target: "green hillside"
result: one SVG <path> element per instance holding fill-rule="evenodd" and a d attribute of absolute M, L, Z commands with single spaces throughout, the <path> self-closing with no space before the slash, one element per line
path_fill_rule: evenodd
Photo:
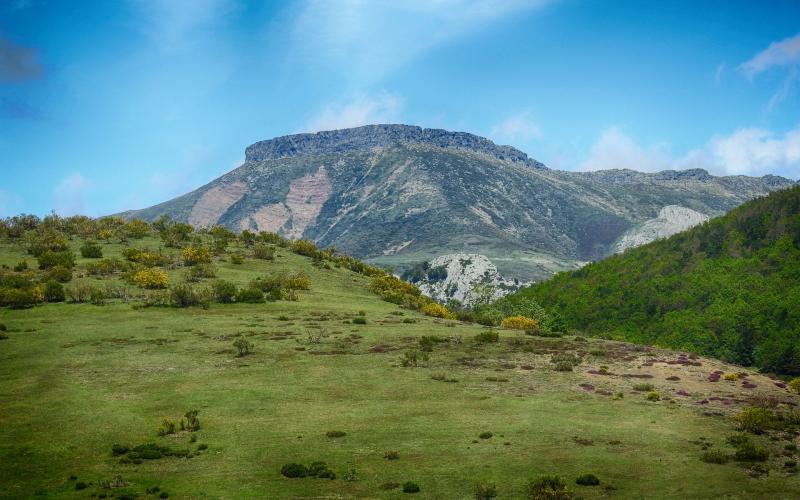
<path fill-rule="evenodd" d="M 747 203 L 694 229 L 600 261 L 573 272 L 564 273 L 520 292 L 514 301 L 533 297 L 547 309 L 558 311 L 569 326 L 596 335 L 693 351 L 771 372 L 800 375 L 800 209 L 800 187 L 793 187 Z"/>
<path fill-rule="evenodd" d="M 693 355 L 620 342 L 547 332 L 547 337 L 441 318 L 449 313 L 417 296 L 414 288 L 350 258 L 300 242 L 289 242 L 270 233 L 233 235 L 219 228 L 195 233 L 189 226 L 162 221 L 153 227 L 132 221 L 46 218 L 45 222 L 23 217 L 0 223 L 0 498 L 189 498 L 427 498 L 797 498 L 800 494 L 796 436 L 800 430 L 799 397 L 780 382 L 751 371 Z M 561 481 L 541 481 L 544 476 L 560 476 Z"/>

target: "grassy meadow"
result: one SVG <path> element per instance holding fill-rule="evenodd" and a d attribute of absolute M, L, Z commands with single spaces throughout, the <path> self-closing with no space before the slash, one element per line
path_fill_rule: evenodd
<path fill-rule="evenodd" d="M 202 307 L 143 307 L 142 291 L 133 286 L 130 297 L 109 299 L 103 304 L 47 303 L 24 309 L 0 308 L 6 339 L 0 341 L 0 498 L 165 498 L 332 498 L 475 498 L 476 483 L 494 484 L 498 498 L 525 498 L 528 480 L 558 474 L 577 498 L 798 498 L 800 490 L 796 461 L 796 430 L 777 430 L 745 438 L 770 454 L 765 461 L 704 462 L 699 458 L 709 450 L 732 456 L 737 449 L 725 440 L 738 434 L 733 416 L 755 398 L 770 399 L 779 411 L 797 404 L 798 398 L 763 375 L 719 362 L 660 349 L 570 335 L 553 339 L 433 317 L 382 300 L 369 289 L 371 278 L 342 267 L 313 265 L 312 259 L 278 247 L 272 261 L 246 257 L 242 264 L 232 264 L 229 252 L 213 259 L 217 277 L 201 280 L 199 285 L 221 278 L 244 287 L 253 277 L 283 272 L 302 272 L 310 279 L 310 289 L 299 291 L 297 300 L 218 304 Z M 178 456 L 133 460 L 112 452 L 113 445 L 130 448 L 149 443 L 180 452 Z M 289 478 L 280 473 L 286 463 L 310 464 L 322 460 L 337 478 Z M 118 274 L 99 278 L 84 273 L 90 259 L 78 258 L 70 286 L 85 283 L 125 285 Z M 199 430 L 157 434 L 165 418 L 178 423 L 189 410 L 198 410 Z M 36 263 L 20 244 L 8 240 L 0 246 L 0 264 L 12 267 L 24 259 Z M 104 257 L 122 257 L 123 247 L 159 248 L 161 241 L 146 238 L 125 243 L 102 243 Z M 183 265 L 165 266 L 171 283 L 180 282 L 187 271 Z M 579 486 L 574 479 L 586 473 L 598 476 L 599 486 Z M 252 353 L 241 357 L 233 343 L 239 337 L 252 343 Z M 717 369 L 737 380 L 708 380 Z M 417 483 L 419 493 L 403 493 L 406 482 Z M 81 239 L 69 240 L 78 256 Z M 570 370 L 555 370 L 569 358 Z M 163 250 L 177 259 L 179 248 Z M 230 249 L 247 253 L 237 242 Z"/>

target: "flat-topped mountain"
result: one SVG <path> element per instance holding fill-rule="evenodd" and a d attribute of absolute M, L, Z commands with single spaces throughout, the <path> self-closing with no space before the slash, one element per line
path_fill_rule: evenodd
<path fill-rule="evenodd" d="M 332 246 L 371 262 L 401 268 L 445 254 L 466 253 L 487 255 L 504 276 L 525 280 L 541 279 L 613 253 L 620 237 L 657 216 L 665 206 L 675 205 L 709 216 L 719 215 L 747 200 L 793 184 L 791 180 L 773 176 L 757 178 L 742 176 L 716 177 L 701 169 L 644 173 L 627 170 L 592 172 L 568 172 L 549 169 L 520 151 L 472 134 L 404 125 L 371 125 L 357 128 L 286 136 L 249 145 L 243 165 L 190 193 L 150 208 L 122 214 L 152 220 L 164 215 L 199 226 L 221 224 L 236 230 L 274 231 L 292 238 L 308 238 L 323 246 Z"/>

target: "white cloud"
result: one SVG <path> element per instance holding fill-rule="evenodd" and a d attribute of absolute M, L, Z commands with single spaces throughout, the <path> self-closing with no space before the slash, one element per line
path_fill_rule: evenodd
<path fill-rule="evenodd" d="M 591 148 L 589 158 L 578 166 L 578 170 L 589 171 L 609 169 L 630 169 L 642 171 L 656 171 L 668 168 L 671 162 L 668 147 L 663 143 L 647 147 L 641 147 L 629 136 L 618 127 L 612 126 L 603 131 L 598 139 Z"/>
<path fill-rule="evenodd" d="M 702 167 L 719 174 L 740 175 L 762 175 L 774 173 L 796 179 L 800 177 L 800 125 L 781 136 L 771 131 L 757 128 L 742 128 L 726 136 L 715 136 L 702 148 L 692 151 L 677 163 L 682 167 Z"/>
<path fill-rule="evenodd" d="M 402 97 L 384 90 L 374 95 L 358 94 L 349 101 L 344 103 L 329 103 L 315 116 L 308 123 L 306 130 L 312 132 L 347 128 L 376 123 L 389 123 L 396 122 L 403 107 L 404 101 Z"/>
<path fill-rule="evenodd" d="M 532 120 L 529 112 L 525 112 L 510 117 L 493 127 L 489 135 L 496 141 L 509 142 L 528 141 L 533 139 L 537 139 L 541 137 L 541 129 L 539 125 Z"/>
<path fill-rule="evenodd" d="M 53 198 L 54 210 L 60 215 L 72 215 L 85 213 L 85 198 L 86 194 L 91 187 L 91 183 L 79 173 L 73 173 L 62 179 L 53 191 Z"/>
<path fill-rule="evenodd" d="M 751 79 L 758 74 L 774 67 L 783 66 L 791 66 L 800 63 L 800 33 L 792 37 L 776 42 L 771 43 L 767 48 L 739 66 L 740 70 Z"/>
<path fill-rule="evenodd" d="M 703 145 L 690 151 L 681 157 L 673 156 L 665 143 L 645 147 L 638 144 L 629 136 L 615 126 L 606 129 L 591 148 L 589 158 L 578 166 L 578 170 L 594 170 L 624 168 L 642 171 L 655 171 L 673 169 L 703 168 L 716 175 L 744 175 L 759 176 L 769 174 L 781 175 L 793 179 L 800 179 L 800 125 L 782 135 L 761 128 L 741 128 L 727 135 L 715 135 Z"/>
<path fill-rule="evenodd" d="M 195 44 L 202 35 L 213 34 L 213 28 L 225 19 L 236 7 L 234 0 L 131 0 L 133 4 L 144 17 L 143 29 L 163 51 L 176 51 Z"/>
<path fill-rule="evenodd" d="M 513 14 L 540 8 L 552 0 L 345 0 L 334 2 L 326 0 L 307 0 L 300 9 L 292 27 L 293 47 L 299 57 L 312 64 L 318 64 L 346 75 L 365 85 L 372 83 L 439 45 L 464 36 Z"/>

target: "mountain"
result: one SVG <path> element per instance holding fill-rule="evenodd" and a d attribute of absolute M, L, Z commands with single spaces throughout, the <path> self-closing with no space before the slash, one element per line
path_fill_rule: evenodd
<path fill-rule="evenodd" d="M 236 230 L 273 231 L 291 238 L 306 238 L 377 264 L 402 268 L 443 255 L 455 253 L 481 254 L 490 258 L 504 275 L 524 280 L 543 279 L 560 270 L 571 269 L 614 252 L 619 237 L 658 215 L 665 206 L 676 205 L 707 215 L 719 215 L 745 201 L 793 183 L 775 175 L 758 178 L 739 176 L 715 177 L 700 169 L 643 173 L 627 170 L 572 172 L 552 170 L 518 150 L 471 134 L 405 125 L 371 125 L 351 129 L 292 135 L 255 143 L 247 148 L 244 164 L 199 189 L 156 206 L 122 214 L 151 221 L 163 215 L 198 226 L 223 225 Z"/>
<path fill-rule="evenodd" d="M 512 301 L 533 298 L 546 308 L 559 313 L 569 326 L 594 334 L 690 350 L 746 365 L 755 365 L 767 371 L 789 374 L 800 374 L 800 256 L 800 187 L 795 186 L 746 203 L 730 212 L 683 233 L 639 247 L 586 266 L 577 271 L 561 274 L 509 297 Z"/>

